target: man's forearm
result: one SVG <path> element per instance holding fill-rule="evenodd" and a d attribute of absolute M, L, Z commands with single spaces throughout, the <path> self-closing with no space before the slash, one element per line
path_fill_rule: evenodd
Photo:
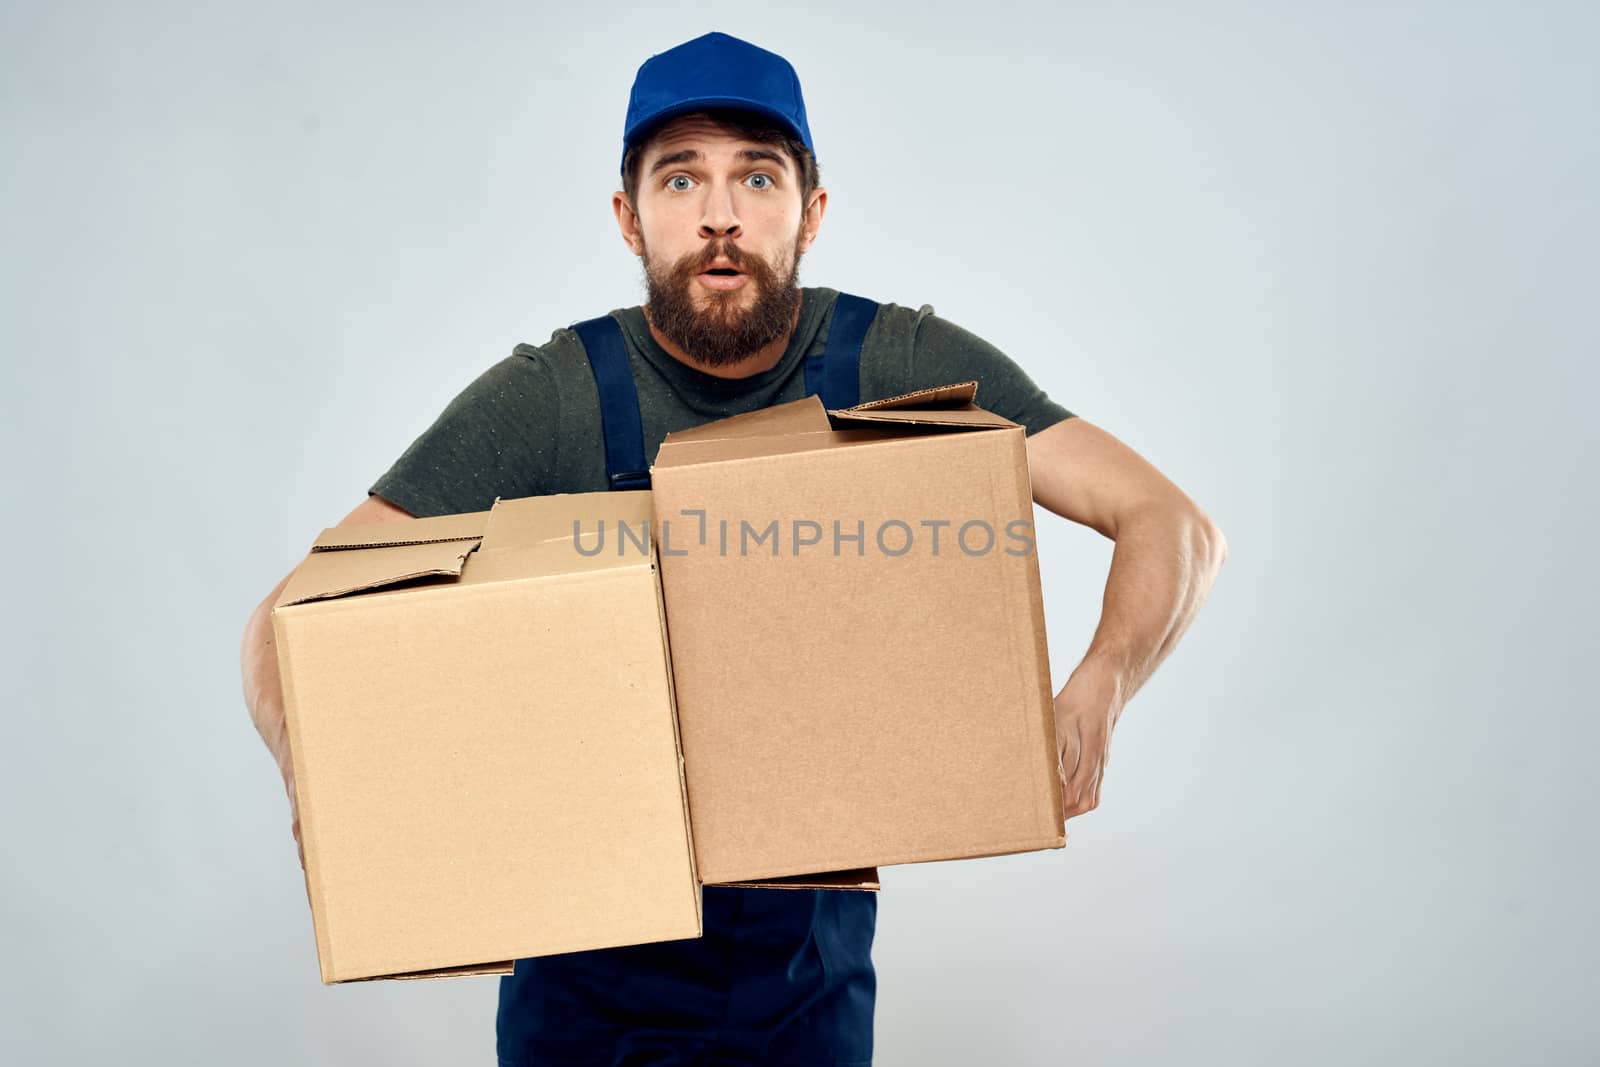
<path fill-rule="evenodd" d="M 1187 502 L 1150 504 L 1119 522 L 1104 596 L 1100 622 L 1084 659 L 1102 664 L 1116 673 L 1121 704 L 1130 699 L 1182 638 L 1211 588 L 1226 554 L 1226 544 L 1219 529 L 1204 513 Z"/>

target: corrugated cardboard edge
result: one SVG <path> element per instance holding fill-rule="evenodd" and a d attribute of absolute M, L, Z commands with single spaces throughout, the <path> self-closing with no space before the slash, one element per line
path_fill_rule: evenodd
<path fill-rule="evenodd" d="M 440 978 L 481 976 L 504 976 L 514 973 L 514 961 L 499 961 L 491 963 L 438 968 L 401 973 L 347 978 L 323 982 L 330 985 L 389 980 L 420 980 Z"/>
<path fill-rule="evenodd" d="M 947 407 L 924 409 L 892 409 L 881 411 L 864 411 L 842 410 L 830 412 L 841 430 L 872 428 L 880 429 L 908 427 L 921 430 L 972 431 L 1009 428 L 1019 425 L 976 405 L 967 405 L 963 407 Z"/>
<path fill-rule="evenodd" d="M 314 543 L 311 550 L 318 551 L 428 543 L 455 540 L 467 540 L 481 537 L 487 524 L 488 511 L 477 511 L 407 519 L 399 522 L 389 521 L 343 525 L 324 529 Z"/>
<path fill-rule="evenodd" d="M 289 665 L 291 654 L 284 638 L 284 621 L 275 609 L 271 616 L 283 697 L 286 731 L 295 781 L 296 800 L 299 817 L 302 843 L 308 845 L 304 849 L 304 873 L 308 902 L 313 910 L 314 932 L 322 981 L 328 985 L 335 980 L 330 940 L 326 929 L 327 915 L 320 875 L 319 858 L 314 847 L 309 847 L 316 839 L 309 828 L 315 824 L 315 813 L 309 801 L 304 761 L 298 757 L 303 748 L 296 692 L 293 683 L 294 674 Z"/>
<path fill-rule="evenodd" d="M 697 871 L 685 762 L 681 740 L 670 647 L 670 639 L 662 585 L 659 554 L 656 538 L 652 536 L 650 540 L 650 565 L 655 586 L 659 625 L 677 762 L 689 865 L 692 881 L 697 886 L 701 885 Z M 703 904 L 702 894 L 696 890 L 695 901 L 698 936 L 704 935 Z"/>
<path fill-rule="evenodd" d="M 962 382 L 926 388 L 876 400 L 863 402 L 843 410 L 843 414 L 894 408 L 929 406 L 944 403 L 975 403 L 978 384 L 975 379 Z"/>
<path fill-rule="evenodd" d="M 1059 847 L 1065 843 L 1064 822 L 1065 803 L 1062 791 L 1059 740 L 1056 734 L 1054 708 L 1054 687 L 1051 672 L 1037 546 L 1037 524 L 1028 461 L 1025 430 L 1019 426 L 1013 444 L 1018 460 L 1012 467 L 1012 491 L 1018 494 L 1027 510 L 1033 534 L 1034 550 L 1027 554 L 1027 565 L 1031 572 L 1027 586 L 1033 648 L 1032 652 L 1036 665 L 1037 693 L 1043 717 L 1041 725 L 1043 736 L 1048 742 L 1041 764 L 1042 784 L 1051 801 L 1050 826 L 1054 832 L 1061 833 Z M 1017 632 L 1013 625 L 1009 632 Z"/>
<path fill-rule="evenodd" d="M 968 381 L 913 391 L 895 396 L 861 403 L 847 409 L 832 409 L 828 413 L 835 423 L 850 426 L 908 426 L 954 430 L 970 430 L 1013 427 L 1017 424 L 976 404 L 977 381 Z"/>
<path fill-rule="evenodd" d="M 876 867 L 834 872 L 791 876 L 780 878 L 757 880 L 721 882 L 715 885 L 747 888 L 810 889 L 878 891 L 882 888 L 878 871 Z"/>

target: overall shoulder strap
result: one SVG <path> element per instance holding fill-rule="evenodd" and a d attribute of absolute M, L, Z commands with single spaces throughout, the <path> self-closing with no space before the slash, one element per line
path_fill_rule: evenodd
<path fill-rule="evenodd" d="M 865 298 L 840 292 L 833 310 L 824 353 L 806 356 L 804 371 L 807 393 L 819 395 L 825 407 L 831 409 L 849 408 L 859 403 L 860 360 L 862 341 L 879 308 L 877 303 Z"/>
<path fill-rule="evenodd" d="M 615 319 L 608 315 L 577 323 L 571 328 L 579 335 L 588 358 L 598 391 L 609 485 L 614 490 L 649 489 L 651 483 L 646 461 L 638 396 L 620 326 Z"/>

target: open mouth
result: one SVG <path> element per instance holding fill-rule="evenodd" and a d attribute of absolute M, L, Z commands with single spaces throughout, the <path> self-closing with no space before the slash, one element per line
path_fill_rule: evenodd
<path fill-rule="evenodd" d="M 748 276 L 732 266 L 718 266 L 705 269 L 699 275 L 699 284 L 709 290 L 721 292 L 731 292 L 742 289 L 746 284 Z"/>

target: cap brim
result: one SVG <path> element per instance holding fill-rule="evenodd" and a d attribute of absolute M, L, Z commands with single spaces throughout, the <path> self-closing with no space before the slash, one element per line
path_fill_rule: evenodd
<path fill-rule="evenodd" d="M 784 128 L 796 139 L 803 143 L 808 140 L 806 133 L 797 127 L 790 116 L 762 102 L 743 98 L 723 96 L 708 96 L 677 102 L 641 119 L 625 131 L 623 158 L 625 162 L 627 150 L 669 121 L 686 114 L 716 108 L 739 110 L 755 113 L 772 120 Z"/>

